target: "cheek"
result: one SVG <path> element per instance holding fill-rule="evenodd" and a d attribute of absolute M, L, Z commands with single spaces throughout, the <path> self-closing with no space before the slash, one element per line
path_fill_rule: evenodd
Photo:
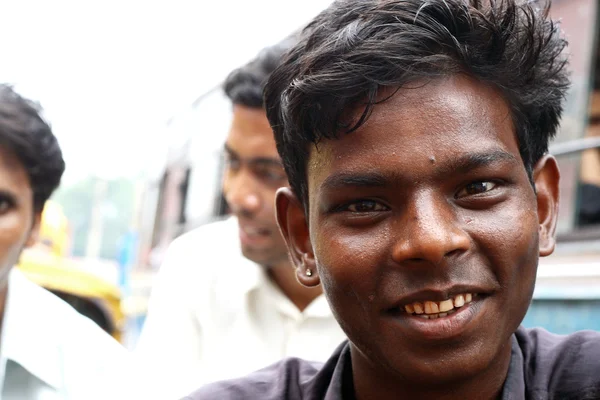
<path fill-rule="evenodd" d="M 269 188 L 264 188 L 260 190 L 259 194 L 261 198 L 263 204 L 263 208 L 266 213 L 275 221 L 276 217 L 275 202 L 276 193 L 279 187 L 267 187 Z"/>
<path fill-rule="evenodd" d="M 386 264 L 385 259 L 387 257 L 388 237 L 385 230 L 365 232 L 351 231 L 339 226 L 329 229 L 325 227 L 312 235 L 312 242 L 317 244 L 314 249 L 315 258 L 323 286 L 332 302 L 352 302 L 358 304 L 366 304 L 374 300 L 379 276 L 378 267 Z"/>
<path fill-rule="evenodd" d="M 17 262 L 21 251 L 26 243 L 28 236 L 27 222 L 17 213 L 11 213 L 0 217 L 0 264 L 4 267 L 9 267 Z"/>
<path fill-rule="evenodd" d="M 472 236 L 480 247 L 481 252 L 488 260 L 502 286 L 513 291 L 516 296 L 527 295 L 530 291 L 535 280 L 538 258 L 538 221 L 535 207 L 522 204 L 518 207 L 507 207 L 485 216 L 474 218 L 470 224 Z"/>

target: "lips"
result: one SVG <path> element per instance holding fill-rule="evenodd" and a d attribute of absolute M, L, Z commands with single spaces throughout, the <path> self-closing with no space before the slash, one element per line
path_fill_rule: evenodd
<path fill-rule="evenodd" d="M 432 287 L 414 292 L 410 292 L 399 297 L 392 301 L 388 301 L 385 310 L 387 311 L 400 309 L 404 312 L 411 314 L 433 314 L 450 311 L 454 308 L 459 308 L 472 301 L 476 296 L 486 296 L 491 294 L 498 289 L 493 286 L 488 286 L 469 284 L 455 284 L 451 286 L 441 287 Z"/>
<path fill-rule="evenodd" d="M 463 294 L 459 294 L 449 299 L 442 301 L 433 301 L 415 302 L 404 305 L 405 312 L 412 315 L 416 315 L 425 319 L 433 319 L 450 315 L 466 304 L 469 304 L 477 294 L 469 293 L 465 293 Z"/>
<path fill-rule="evenodd" d="M 253 238 L 268 235 L 269 231 L 266 229 L 254 226 L 240 224 L 240 230 L 246 235 L 251 238 Z"/>
<path fill-rule="evenodd" d="M 469 332 L 477 331 L 479 322 L 487 312 L 488 301 L 493 291 L 480 287 L 469 285 L 457 285 L 448 289 L 432 290 L 424 290 L 401 297 L 384 310 L 385 320 L 391 322 L 395 329 L 401 329 L 406 336 L 419 341 L 438 340 L 446 340 L 463 336 Z"/>
<path fill-rule="evenodd" d="M 256 247 L 262 247 L 266 246 L 271 242 L 269 242 L 271 231 L 263 227 L 248 223 L 240 222 L 239 223 L 239 233 L 240 239 L 243 245 L 247 246 Z"/>

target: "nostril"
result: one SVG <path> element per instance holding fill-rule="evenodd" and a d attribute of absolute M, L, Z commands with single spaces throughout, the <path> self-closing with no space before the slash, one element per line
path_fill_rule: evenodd
<path fill-rule="evenodd" d="M 449 251 L 446 255 L 446 257 L 450 257 L 459 255 L 462 251 L 461 249 L 456 249 Z"/>

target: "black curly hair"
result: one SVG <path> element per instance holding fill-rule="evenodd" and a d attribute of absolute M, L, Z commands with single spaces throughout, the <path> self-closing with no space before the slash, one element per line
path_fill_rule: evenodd
<path fill-rule="evenodd" d="M 556 134 L 569 81 L 564 50 L 566 43 L 557 24 L 548 17 L 549 3 L 542 7 L 536 1 L 506 0 L 337 0 L 312 21 L 303 31 L 298 43 L 271 76 L 265 88 L 265 101 L 268 117 L 275 134 L 278 149 L 294 193 L 307 205 L 307 184 L 306 169 L 310 145 L 355 130 L 368 119 L 382 88 L 400 88 L 412 82 L 457 74 L 465 74 L 499 89 L 509 106 L 519 142 L 521 156 L 530 178 L 534 164 L 547 152 L 549 140 Z M 364 109 L 361 119 L 350 124 L 343 117 L 357 107 Z"/>
<path fill-rule="evenodd" d="M 33 212 L 42 212 L 45 203 L 59 184 L 64 171 L 65 165 L 60 147 L 50 127 L 41 116 L 41 108 L 36 104 L 20 96 L 10 85 L 0 84 L 0 144 L 13 152 L 17 158 L 23 165 L 27 173 L 33 193 Z"/>

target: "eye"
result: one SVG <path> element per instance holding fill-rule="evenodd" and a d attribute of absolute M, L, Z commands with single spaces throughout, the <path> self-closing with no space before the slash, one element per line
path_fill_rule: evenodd
<path fill-rule="evenodd" d="M 234 170 L 238 170 L 240 167 L 240 161 L 236 158 L 235 158 L 230 155 L 225 155 L 224 162 L 224 164 L 227 169 Z"/>
<path fill-rule="evenodd" d="M 14 205 L 15 204 L 13 200 L 9 197 L 5 195 L 0 195 L 0 214 L 3 214 L 10 210 Z"/>
<path fill-rule="evenodd" d="M 285 172 L 282 168 L 270 167 L 255 167 L 254 169 L 257 176 L 258 176 L 263 180 L 267 182 L 281 183 L 281 182 L 287 180 L 287 175 L 286 177 Z"/>
<path fill-rule="evenodd" d="M 486 193 L 494 189 L 498 184 L 494 182 L 488 181 L 478 181 L 467 184 L 457 195 L 458 198 Z"/>
<path fill-rule="evenodd" d="M 346 208 L 347 211 L 355 213 L 361 213 L 376 212 L 385 211 L 389 208 L 376 201 L 370 200 L 361 200 L 348 205 Z"/>

